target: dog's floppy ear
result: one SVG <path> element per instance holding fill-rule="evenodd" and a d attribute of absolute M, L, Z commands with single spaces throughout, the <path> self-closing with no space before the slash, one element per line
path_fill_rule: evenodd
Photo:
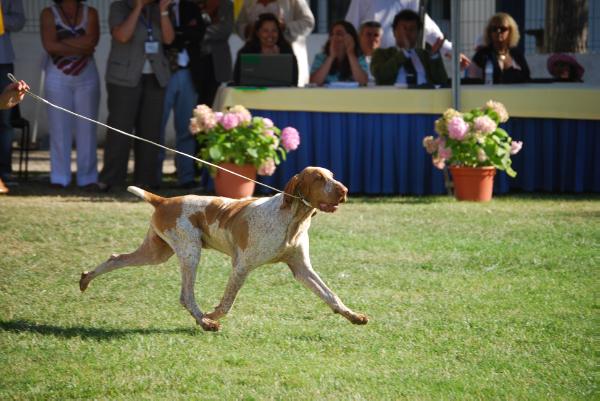
<path fill-rule="evenodd" d="M 281 206 L 281 209 L 285 209 L 291 207 L 292 202 L 294 198 L 286 194 L 295 195 L 296 189 L 299 182 L 300 181 L 299 174 L 296 174 L 289 180 L 285 187 L 284 191 L 285 193 L 283 202 Z"/>

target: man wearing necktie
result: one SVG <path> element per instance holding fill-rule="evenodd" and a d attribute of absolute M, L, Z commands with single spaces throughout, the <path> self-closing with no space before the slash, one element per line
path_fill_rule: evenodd
<path fill-rule="evenodd" d="M 393 23 L 393 28 L 396 46 L 384 49 L 378 49 L 374 52 L 371 64 L 371 70 L 377 85 L 392 85 L 425 86 L 442 85 L 448 82 L 448 78 L 439 51 L 444 42 L 443 38 L 438 39 L 432 46 L 425 50 L 416 48 L 418 33 L 422 26 L 420 18 L 414 11 L 404 10 L 396 14 Z"/>

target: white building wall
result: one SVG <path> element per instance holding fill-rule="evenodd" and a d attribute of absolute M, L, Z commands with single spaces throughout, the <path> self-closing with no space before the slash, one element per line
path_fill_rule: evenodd
<path fill-rule="evenodd" d="M 495 0 L 461 0 L 461 44 L 460 49 L 464 54 L 469 55 L 473 54 L 476 46 L 481 40 L 487 21 L 495 12 Z"/>
<path fill-rule="evenodd" d="M 49 1 L 33 0 L 23 0 L 27 21 L 23 31 L 11 34 L 16 55 L 15 66 L 15 75 L 19 78 L 27 81 L 35 93 L 41 93 L 41 66 L 45 53 L 41 45 L 39 33 L 39 15 L 42 8 L 53 3 Z M 495 12 L 494 0 L 463 0 L 462 9 L 461 48 L 466 55 L 471 56 L 476 39 L 482 34 L 487 19 Z M 595 44 L 591 55 L 575 55 L 586 69 L 585 82 L 600 85 L 600 68 L 597 68 L 600 48 L 600 0 L 591 0 L 590 5 L 590 44 Z M 110 45 L 110 37 L 107 31 L 108 0 L 89 0 L 88 3 L 99 10 L 101 21 L 101 36 L 95 55 L 102 82 L 104 77 L 105 67 Z M 43 138 L 47 136 L 46 107 L 29 98 L 23 102 L 21 108 L 23 116 L 37 127 L 38 137 Z M 545 62 L 547 55 L 535 55 L 528 52 L 527 57 L 534 77 L 547 77 Z M 309 37 L 307 42 L 309 62 L 313 60 L 315 54 L 319 52 L 327 38 L 325 34 L 314 34 Z M 105 86 L 101 86 L 100 121 L 107 121 Z M 242 45 L 237 35 L 232 35 L 230 41 L 233 56 Z M 438 20 L 441 29 L 445 32 L 449 31 L 448 21 Z M 167 140 L 171 142 L 174 137 L 171 123 L 168 125 Z M 527 0 L 528 7 L 532 5 L 531 10 L 537 10 L 533 6 L 545 0 Z M 101 142 L 105 134 L 105 128 L 99 128 L 98 132 Z M 431 13 L 435 17 L 435 10 Z"/>

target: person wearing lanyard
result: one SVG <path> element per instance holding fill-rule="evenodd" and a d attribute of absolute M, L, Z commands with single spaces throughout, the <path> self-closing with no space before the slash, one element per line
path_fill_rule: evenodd
<path fill-rule="evenodd" d="M 134 133 L 139 136 L 155 142 L 159 142 L 165 90 L 170 77 L 168 61 L 163 51 L 163 44 L 171 44 L 175 36 L 168 10 L 171 0 L 117 0 L 110 4 L 109 23 L 111 35 L 111 47 L 107 63 L 106 74 L 108 117 L 107 124 L 121 130 Z M 160 175 L 156 166 L 159 162 L 159 148 L 155 146 L 109 131 L 106 137 L 104 157 L 104 166 L 100 174 L 99 184 L 100 190 L 107 191 L 113 187 L 123 187 L 126 183 L 127 166 L 131 145 L 134 150 L 134 184 L 147 189 L 157 189 L 160 185 Z"/>

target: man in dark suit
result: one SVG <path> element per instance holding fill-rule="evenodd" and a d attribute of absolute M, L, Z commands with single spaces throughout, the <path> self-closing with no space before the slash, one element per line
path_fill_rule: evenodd
<path fill-rule="evenodd" d="M 445 40 L 441 38 L 426 50 L 416 48 L 418 33 L 422 26 L 420 18 L 413 10 L 404 10 L 395 15 L 393 26 L 396 47 L 375 50 L 371 63 L 371 70 L 377 85 L 391 85 L 395 84 L 413 86 L 428 86 L 445 84 L 448 79 L 439 51 Z"/>
<path fill-rule="evenodd" d="M 164 109 L 161 130 L 161 139 L 164 144 L 166 125 L 172 109 L 174 113 L 174 123 L 176 135 L 176 149 L 184 153 L 195 155 L 197 146 L 195 138 L 189 133 L 189 124 L 193 109 L 197 106 L 200 81 L 191 72 L 194 64 L 199 62 L 202 55 L 201 48 L 204 34 L 206 30 L 206 24 L 201 10 L 195 2 L 187 0 L 174 0 L 169 12 L 175 33 L 175 38 L 172 44 L 165 48 L 172 74 L 167 86 L 164 103 Z M 193 159 L 180 155 L 176 155 L 175 162 L 177 171 L 178 183 L 183 188 L 192 188 L 196 185 L 195 180 L 195 163 Z M 161 151 L 161 162 L 164 158 L 164 151 Z M 162 163 L 158 163 L 161 171 L 162 171 Z"/>

